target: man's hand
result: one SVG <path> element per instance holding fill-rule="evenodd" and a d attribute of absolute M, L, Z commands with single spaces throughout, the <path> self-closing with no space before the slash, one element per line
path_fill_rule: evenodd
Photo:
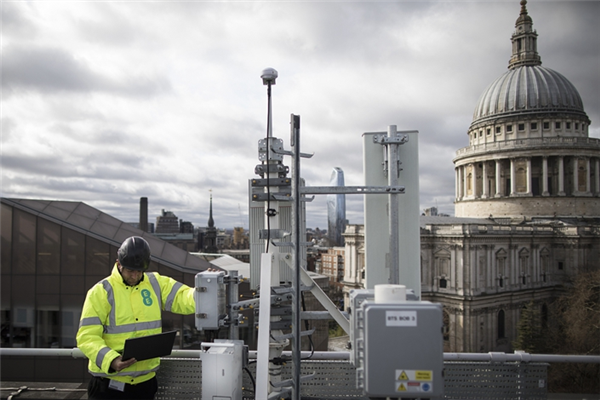
<path fill-rule="evenodd" d="M 118 372 L 134 364 L 137 360 L 133 358 L 123 361 L 121 356 L 116 357 L 111 363 L 111 368 L 117 372 Z"/>

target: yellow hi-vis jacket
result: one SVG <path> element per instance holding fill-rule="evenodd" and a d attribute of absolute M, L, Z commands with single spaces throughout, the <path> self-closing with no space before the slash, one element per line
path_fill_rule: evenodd
<path fill-rule="evenodd" d="M 77 338 L 77 345 L 89 360 L 88 369 L 93 376 L 104 377 L 131 384 L 137 384 L 153 378 L 159 367 L 160 359 L 156 358 L 137 362 L 129 367 L 117 372 L 110 368 L 112 361 L 123 353 L 125 339 L 143 336 L 162 332 L 161 309 L 180 314 L 191 314 L 195 313 L 194 289 L 172 279 L 153 272 L 144 273 L 142 281 L 137 285 L 132 287 L 125 284 L 116 264 L 110 276 L 97 283 L 88 291 L 83 307 Z"/>

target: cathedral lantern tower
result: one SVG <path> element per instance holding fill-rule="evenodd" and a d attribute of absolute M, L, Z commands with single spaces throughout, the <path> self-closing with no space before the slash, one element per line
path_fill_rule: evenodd
<path fill-rule="evenodd" d="M 543 66 L 537 50 L 537 35 L 526 7 L 526 0 L 522 0 L 520 13 L 511 39 L 512 51 L 507 71 L 490 85 L 482 94 L 475 109 L 472 122 L 468 130 L 469 146 L 458 150 L 454 159 L 456 183 L 455 213 L 456 217 L 499 218 L 600 217 L 600 140 L 589 137 L 589 119 L 584 109 L 581 97 L 572 83 L 559 73 Z"/>

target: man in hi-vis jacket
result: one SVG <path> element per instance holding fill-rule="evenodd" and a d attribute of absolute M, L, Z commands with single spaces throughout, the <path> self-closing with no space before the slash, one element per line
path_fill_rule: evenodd
<path fill-rule="evenodd" d="M 194 289 L 172 279 L 154 272 L 146 272 L 150 263 L 150 249 L 147 241 L 140 237 L 135 236 L 125 239 L 117 253 L 117 260 L 110 276 L 97 283 L 88 291 L 83 307 L 79 329 L 77 335 L 77 345 L 89 360 L 88 368 L 92 378 L 88 386 L 88 399 L 153 399 L 158 388 L 155 372 L 159 369 L 160 358 L 138 361 L 134 359 L 122 360 L 125 339 L 161 333 L 161 311 L 165 310 L 180 314 L 191 314 L 195 313 Z"/>

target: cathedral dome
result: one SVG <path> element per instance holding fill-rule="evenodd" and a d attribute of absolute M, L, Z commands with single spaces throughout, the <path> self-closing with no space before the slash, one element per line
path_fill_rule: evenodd
<path fill-rule="evenodd" d="M 527 11 L 527 0 L 521 0 L 521 10 L 511 37 L 512 51 L 507 71 L 484 90 L 474 110 L 473 119 L 468 131 L 469 146 L 458 150 L 454 159 L 456 178 L 456 192 L 455 213 L 456 217 L 484 218 L 490 216 L 508 218 L 539 217 L 543 218 L 600 216 L 600 140 L 589 136 L 590 120 L 585 112 L 581 96 L 571 82 L 561 74 L 543 66 L 537 50 L 537 33 L 533 28 L 533 22 Z"/>
<path fill-rule="evenodd" d="M 526 113 L 530 114 L 545 113 L 562 113 L 577 114 L 586 117 L 581 97 L 572 83 L 558 72 L 538 65 L 524 65 L 509 70 L 490 85 L 483 93 L 475 109 L 473 117 L 473 124 L 489 119 Z"/>
<path fill-rule="evenodd" d="M 523 121 L 523 117 L 532 115 L 543 116 L 551 115 L 577 119 L 589 123 L 580 95 L 572 83 L 561 74 L 548 68 L 542 67 L 542 62 L 537 50 L 537 33 L 533 28 L 533 22 L 526 9 L 527 0 L 521 0 L 521 11 L 515 25 L 515 31 L 511 37 L 512 47 L 512 53 L 508 66 L 509 70 L 492 83 L 482 94 L 473 114 L 472 128 L 500 119 L 507 119 L 517 118 Z"/>

